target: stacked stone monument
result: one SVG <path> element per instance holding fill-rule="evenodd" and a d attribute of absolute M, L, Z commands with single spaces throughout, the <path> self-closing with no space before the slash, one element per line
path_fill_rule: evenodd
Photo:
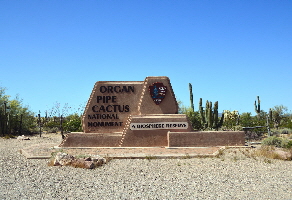
<path fill-rule="evenodd" d="M 84 133 L 69 133 L 59 146 L 61 147 L 148 147 L 193 146 L 204 146 L 204 143 L 209 139 L 204 136 L 199 135 L 203 132 L 194 132 L 190 123 L 186 115 L 182 114 L 178 114 L 178 106 L 170 81 L 168 77 L 148 77 L 143 81 L 102 81 L 96 82 L 89 99 L 82 119 Z M 243 132 L 237 132 L 222 141 L 228 145 L 244 145 L 244 139 Z M 216 146 L 216 141 L 207 145 Z M 218 142 L 219 145 L 223 142 Z M 213 134 L 212 132 L 207 132 Z"/>

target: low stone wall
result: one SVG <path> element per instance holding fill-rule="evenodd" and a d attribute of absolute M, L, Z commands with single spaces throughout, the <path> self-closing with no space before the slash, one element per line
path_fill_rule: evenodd
<path fill-rule="evenodd" d="M 168 132 L 167 139 L 168 137 L 168 147 L 199 147 L 220 146 L 244 146 L 245 144 L 245 136 L 244 131 L 198 131 L 196 132 Z"/>
<path fill-rule="evenodd" d="M 125 143 L 122 147 L 155 147 L 159 146 L 176 147 L 200 147 L 223 146 L 245 146 L 245 135 L 243 131 L 209 131 L 187 132 L 173 132 L 162 130 L 153 131 L 153 133 L 148 131 L 143 131 L 130 131 Z M 70 133 L 66 137 L 59 146 L 62 147 L 118 147 L 123 134 L 120 133 L 112 134 L 88 133 Z"/>
<path fill-rule="evenodd" d="M 121 133 L 117 134 L 110 134 L 90 133 L 69 133 L 59 146 L 60 147 L 118 147 L 119 143 L 121 139 Z"/>
<path fill-rule="evenodd" d="M 191 125 L 186 115 L 180 114 L 149 114 L 147 115 L 133 115 L 129 120 L 129 124 L 125 130 L 123 138 L 121 143 L 121 147 L 159 147 L 164 146 L 164 147 L 168 145 L 167 136 L 168 132 L 170 131 L 174 132 L 191 131 L 193 130 Z M 151 123 L 173 123 L 187 123 L 187 127 L 173 128 L 175 129 L 169 128 L 162 129 L 144 130 L 142 128 L 138 130 L 131 130 L 131 126 L 136 123 L 140 123 L 144 124 Z"/>

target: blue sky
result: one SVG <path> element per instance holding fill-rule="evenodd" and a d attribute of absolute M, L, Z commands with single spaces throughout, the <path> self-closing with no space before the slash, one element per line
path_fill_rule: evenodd
<path fill-rule="evenodd" d="M 220 1 L 173 0 L 147 1 L 114 0 L 104 1 L 98 0 L 76 1 L 72 0 L 56 1 L 29 1 L 2 0 L 0 4 L 0 86 L 7 88 L 6 93 L 13 98 L 18 94 L 23 101 L 34 112 L 44 112 L 54 106 L 55 102 L 59 102 L 61 106 L 67 103 L 75 109 L 87 101 L 96 81 L 142 81 L 148 76 L 169 76 L 176 96 L 186 106 L 190 106 L 188 84 L 192 82 L 193 88 L 195 109 L 198 109 L 199 97 L 211 101 L 219 101 L 219 110 L 239 110 L 239 112 L 254 112 L 254 103 L 256 96 L 260 96 L 262 109 L 266 111 L 276 105 L 283 105 L 292 110 L 292 93 L 291 89 L 292 61 L 292 1 L 257 0 L 253 1 L 224 0 Z"/>

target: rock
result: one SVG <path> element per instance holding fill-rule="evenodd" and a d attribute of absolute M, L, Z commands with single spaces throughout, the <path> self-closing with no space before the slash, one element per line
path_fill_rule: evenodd
<path fill-rule="evenodd" d="M 60 165 L 64 166 L 69 165 L 71 165 L 72 161 L 75 159 L 74 156 L 70 155 L 66 153 L 58 152 L 55 157 L 54 164 L 55 166 Z"/>
<path fill-rule="evenodd" d="M 286 160 L 291 160 L 292 157 L 291 152 L 286 151 L 278 149 L 273 152 L 275 153 L 281 158 L 279 159 Z"/>
<path fill-rule="evenodd" d="M 88 161 L 84 159 L 75 159 L 72 163 L 71 165 L 74 167 L 79 168 L 91 169 L 95 168 L 95 163 L 92 161 Z"/>
<path fill-rule="evenodd" d="M 80 168 L 91 169 L 95 168 L 96 166 L 100 166 L 106 163 L 106 161 L 103 157 L 99 156 L 94 156 L 93 158 L 89 157 L 83 158 L 78 158 L 78 159 L 73 156 L 66 153 L 60 152 L 58 152 L 55 157 L 53 164 L 55 166 L 61 165 L 62 166 L 72 166 L 76 168 Z"/>
<path fill-rule="evenodd" d="M 105 164 L 106 164 L 106 159 L 98 155 L 94 155 L 92 158 L 92 161 L 96 163 L 98 167 L 99 166 Z"/>
<path fill-rule="evenodd" d="M 29 140 L 31 139 L 23 135 L 22 136 L 18 136 L 17 139 L 20 140 Z"/>
<path fill-rule="evenodd" d="M 91 157 L 87 157 L 86 159 L 85 157 L 85 161 L 92 161 Z"/>

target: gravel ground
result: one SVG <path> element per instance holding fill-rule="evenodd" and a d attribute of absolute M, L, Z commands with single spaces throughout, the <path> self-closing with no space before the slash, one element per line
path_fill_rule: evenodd
<path fill-rule="evenodd" d="M 0 199 L 292 199 L 292 161 L 273 160 L 248 158 L 236 150 L 232 150 L 219 158 L 168 159 L 132 159 L 112 160 L 105 165 L 92 170 L 68 167 L 63 167 L 55 166 L 50 168 L 47 164 L 47 160 L 41 160 L 27 159 L 18 151 L 24 147 L 39 143 L 47 143 L 60 142 L 60 136 L 50 135 L 41 138 L 32 136 L 30 141 L 19 141 L 15 139 L 4 139 L 0 138 L 0 163 L 1 167 L 0 176 Z"/>

